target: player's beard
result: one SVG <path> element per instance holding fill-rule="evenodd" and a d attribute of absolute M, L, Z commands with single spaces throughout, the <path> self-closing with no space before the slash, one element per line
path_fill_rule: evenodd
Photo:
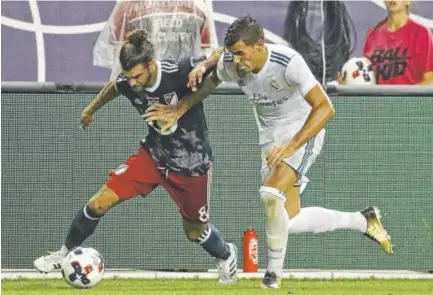
<path fill-rule="evenodd" d="M 145 87 L 141 85 L 137 85 L 133 87 L 133 89 L 135 92 L 139 92 L 143 90 Z"/>
<path fill-rule="evenodd" d="M 148 86 L 150 79 L 151 81 L 152 75 L 149 70 L 149 74 L 145 82 L 143 83 L 141 83 L 133 87 L 133 90 L 136 92 L 143 91 L 146 87 L 150 87 Z"/>

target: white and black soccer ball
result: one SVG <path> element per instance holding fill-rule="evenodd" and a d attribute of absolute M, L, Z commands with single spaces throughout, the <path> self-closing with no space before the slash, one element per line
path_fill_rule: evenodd
<path fill-rule="evenodd" d="M 353 57 L 344 64 L 342 68 L 342 78 L 345 85 L 372 85 L 376 84 L 376 80 L 371 61 L 365 57 Z"/>
<path fill-rule="evenodd" d="M 102 255 L 94 249 L 89 247 L 76 247 L 68 253 L 62 263 L 62 275 L 68 284 L 75 288 L 81 289 L 94 287 L 96 285 L 102 280 L 105 268 L 104 265 L 104 261 Z"/>

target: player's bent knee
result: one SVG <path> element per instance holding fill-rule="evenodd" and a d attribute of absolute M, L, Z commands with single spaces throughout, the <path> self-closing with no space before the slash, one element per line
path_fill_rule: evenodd
<path fill-rule="evenodd" d="M 202 232 L 201 230 L 197 228 L 193 229 L 189 228 L 190 229 L 185 229 L 185 232 L 187 239 L 192 242 L 198 241 L 197 240 L 200 236 Z"/>
<path fill-rule="evenodd" d="M 280 191 L 285 192 L 294 186 L 299 176 L 295 170 L 290 166 L 282 161 L 277 167 L 273 167 L 270 171 L 266 176 L 266 178 L 263 183 L 264 187 L 274 188 Z"/>
<path fill-rule="evenodd" d="M 89 209 L 97 215 L 102 216 L 112 208 L 118 204 L 120 203 L 120 199 L 115 192 L 105 185 L 89 200 L 89 201 L 87 205 Z"/>
<path fill-rule="evenodd" d="M 261 186 L 259 191 L 260 193 L 260 197 L 265 213 L 266 217 L 268 221 L 273 219 L 277 217 L 282 208 L 284 208 L 284 204 L 286 197 L 284 193 L 275 188 L 265 186 Z"/>
<path fill-rule="evenodd" d="M 189 241 L 193 242 L 197 241 L 206 228 L 206 224 L 200 223 L 192 223 L 185 220 L 183 220 L 183 225 L 184 231 L 186 236 Z"/>

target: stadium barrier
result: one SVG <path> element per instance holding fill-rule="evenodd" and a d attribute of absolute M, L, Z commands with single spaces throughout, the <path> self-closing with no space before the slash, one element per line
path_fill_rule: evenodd
<path fill-rule="evenodd" d="M 351 87 L 334 86 L 327 88 L 336 110 L 336 115 L 328 124 L 324 150 L 308 174 L 310 182 L 302 198 L 303 206 L 318 206 L 349 211 L 359 210 L 368 205 L 377 205 L 384 214 L 383 223 L 392 237 L 395 248 L 394 255 L 387 257 L 378 246 L 357 232 L 343 231 L 321 234 L 290 235 L 285 266 L 287 270 L 312 269 L 311 274 L 323 270 L 328 276 L 342 270 L 352 270 L 355 274 L 369 269 L 381 274 L 404 270 L 427 273 L 433 270 L 433 93 L 433 87 Z M 80 113 L 101 88 L 102 84 L 68 85 L 46 83 L 2 82 L 2 160 L 1 221 L 2 271 L 31 269 L 33 260 L 49 250 L 57 250 L 62 244 L 70 222 L 76 213 L 106 180 L 109 170 L 115 168 L 137 150 L 139 141 L 147 132 L 140 117 L 124 97 L 111 102 L 96 114 L 91 128 L 85 131 L 79 128 Z M 243 229 L 253 226 L 259 234 L 259 266 L 264 269 L 266 262 L 266 251 L 264 221 L 258 195 L 261 162 L 255 120 L 248 101 L 235 86 L 223 85 L 204 103 L 215 160 L 210 209 L 212 222 L 219 228 L 226 240 L 233 242 L 240 247 Z M 84 244 L 97 249 L 104 255 L 109 269 L 128 269 L 164 272 L 200 272 L 215 268 L 213 262 L 201 248 L 185 239 L 177 209 L 166 193 L 159 188 L 146 198 L 137 198 L 120 206 L 105 216 L 95 234 Z"/>

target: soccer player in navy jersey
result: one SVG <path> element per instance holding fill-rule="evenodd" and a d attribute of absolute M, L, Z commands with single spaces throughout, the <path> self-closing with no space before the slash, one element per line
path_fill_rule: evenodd
<path fill-rule="evenodd" d="M 63 259 L 71 249 L 78 246 L 93 233 L 102 217 L 111 209 L 122 202 L 140 195 L 147 196 L 158 186 L 164 187 L 179 208 L 187 238 L 191 241 L 196 242 L 216 260 L 220 283 L 227 284 L 237 283 L 236 246 L 224 241 L 219 232 L 209 221 L 208 207 L 210 188 L 210 177 L 213 158 L 202 104 L 197 104 L 186 113 L 178 122 L 177 126 L 167 131 L 161 131 L 165 123 L 156 121 L 149 124 L 149 134 L 141 141 L 139 150 L 116 169 L 111 171 L 108 179 L 102 187 L 77 214 L 70 227 L 64 244 L 60 250 L 34 260 L 35 267 L 42 272 L 50 272 L 60 267 Z M 156 103 L 174 105 L 191 90 L 187 86 L 189 73 L 197 63 L 206 58 L 186 58 L 178 60 L 169 59 L 160 61 L 154 60 L 154 49 L 152 43 L 147 40 L 147 31 L 137 30 L 132 33 L 122 47 L 119 59 L 123 70 L 116 80 L 108 83 L 82 113 L 81 122 L 83 127 L 88 127 L 95 112 L 120 94 L 127 97 L 140 114 L 144 114 L 147 108 Z"/>

